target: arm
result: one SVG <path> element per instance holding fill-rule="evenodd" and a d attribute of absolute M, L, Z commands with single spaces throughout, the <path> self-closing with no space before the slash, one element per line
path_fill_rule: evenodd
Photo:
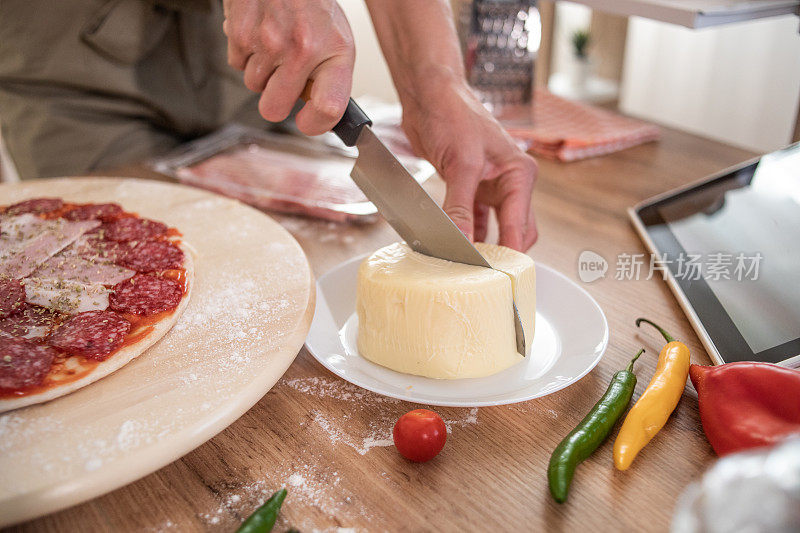
<path fill-rule="evenodd" d="M 462 58 L 448 0 L 366 0 L 382 48 L 403 106 L 403 127 L 417 153 L 432 162 L 448 186 L 443 207 L 465 234 L 478 240 L 485 239 L 490 208 L 496 210 L 500 231 L 500 244 L 524 251 L 535 242 L 537 235 L 531 204 L 532 191 L 537 172 L 536 162 L 516 146 L 511 138 L 472 93 L 465 80 Z"/>

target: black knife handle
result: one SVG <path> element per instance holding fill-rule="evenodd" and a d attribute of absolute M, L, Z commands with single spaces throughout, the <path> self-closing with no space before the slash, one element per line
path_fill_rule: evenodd
<path fill-rule="evenodd" d="M 343 141 L 345 145 L 351 147 L 355 145 L 363 127 L 367 125 L 372 125 L 372 122 L 366 114 L 351 97 L 344 114 L 340 121 L 333 127 L 332 131 Z M 307 103 L 311 98 L 311 93 L 313 84 L 313 80 L 308 80 L 301 94 L 301 99 Z"/>
<path fill-rule="evenodd" d="M 333 127 L 332 131 L 343 141 L 345 145 L 350 147 L 354 146 L 363 127 L 367 125 L 372 125 L 372 122 L 366 114 L 355 101 L 354 99 L 350 98 L 344 114 L 341 120 Z"/>

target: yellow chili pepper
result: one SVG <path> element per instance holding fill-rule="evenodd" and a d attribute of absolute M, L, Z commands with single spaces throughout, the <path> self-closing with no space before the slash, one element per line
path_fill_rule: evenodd
<path fill-rule="evenodd" d="M 620 470 L 627 470 L 636 456 L 663 427 L 680 400 L 687 380 L 690 364 L 690 351 L 686 345 L 676 340 L 663 329 L 651 321 L 640 317 L 636 322 L 637 328 L 643 321 L 657 328 L 668 343 L 663 348 L 660 353 L 656 371 L 645 391 L 628 413 L 614 443 L 613 455 L 616 468 Z"/>

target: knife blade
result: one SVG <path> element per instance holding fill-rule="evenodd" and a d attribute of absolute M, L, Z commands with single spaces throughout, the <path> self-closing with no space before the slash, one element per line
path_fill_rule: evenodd
<path fill-rule="evenodd" d="M 493 268 L 457 226 L 376 135 L 371 128 L 372 122 L 351 97 L 343 119 L 332 129 L 346 145 L 358 147 L 358 157 L 351 173 L 352 179 L 404 241 L 416 252 L 442 259 L 488 268 Z M 526 351 L 524 331 L 516 304 L 512 301 L 517 352 L 525 357 Z"/>

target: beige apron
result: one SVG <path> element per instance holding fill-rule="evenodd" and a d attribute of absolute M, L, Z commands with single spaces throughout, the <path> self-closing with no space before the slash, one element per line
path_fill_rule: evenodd
<path fill-rule="evenodd" d="M 0 123 L 4 142 L 22 179 L 73 174 L 134 162 L 168 151 L 181 142 L 208 133 L 234 120 L 255 126 L 265 124 L 257 112 L 257 95 L 244 88 L 241 74 L 227 66 L 221 3 L 210 0 L 161 0 L 157 3 L 144 0 L 1 0 L 0 5 Z"/>

